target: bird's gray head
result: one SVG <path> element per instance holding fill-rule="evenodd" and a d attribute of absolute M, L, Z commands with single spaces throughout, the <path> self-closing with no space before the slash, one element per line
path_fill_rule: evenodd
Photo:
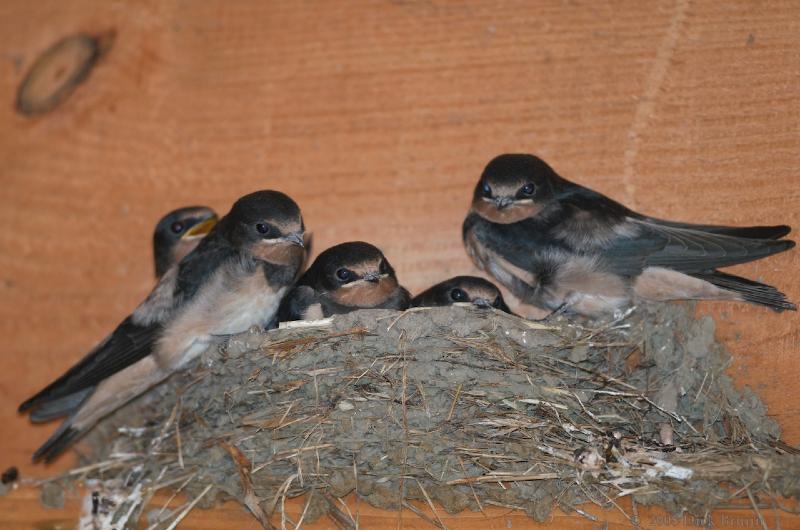
<path fill-rule="evenodd" d="M 474 191 L 472 209 L 481 216 L 492 222 L 504 224 L 514 223 L 527 218 L 535 216 L 554 200 L 555 188 L 563 181 L 550 166 L 538 157 L 528 154 L 504 154 L 496 157 L 487 165 Z"/>
<path fill-rule="evenodd" d="M 444 281 L 432 287 L 419 296 L 424 297 L 426 305 L 446 306 L 456 303 L 470 303 L 483 308 L 493 307 L 506 312 L 510 312 L 498 288 L 490 282 L 482 278 L 474 276 L 457 276 Z"/>
<path fill-rule="evenodd" d="M 218 229 L 236 249 L 249 252 L 254 258 L 277 265 L 293 265 L 304 260 L 304 226 L 299 206 L 288 196 L 278 191 L 266 190 L 252 193 L 244 196 L 235 202 L 230 212 L 220 221 Z"/>
<path fill-rule="evenodd" d="M 394 270 L 380 250 L 371 244 L 363 242 L 348 242 L 331 247 L 320 254 L 306 273 L 302 282 L 306 282 L 317 290 L 327 292 L 331 299 L 340 304 L 350 307 L 368 308 L 377 306 L 385 302 L 398 288 L 398 282 Z"/>
<path fill-rule="evenodd" d="M 153 245 L 156 276 L 160 278 L 170 267 L 174 265 L 195 248 L 202 238 L 209 233 L 218 220 L 216 213 L 210 207 L 200 206 L 192 206 L 174 210 L 165 215 L 157 224 L 153 236 Z"/>

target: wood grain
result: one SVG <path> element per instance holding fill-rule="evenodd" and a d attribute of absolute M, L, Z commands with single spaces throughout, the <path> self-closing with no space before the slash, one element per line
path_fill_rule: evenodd
<path fill-rule="evenodd" d="M 474 183 L 486 162 L 499 152 L 537 152 L 565 175 L 659 218 L 736 224 L 800 223 L 800 54 L 800 5 L 792 1 L 629 1 L 451 2 L 427 0 L 324 2 L 186 1 L 8 0 L 0 4 L 0 114 L 0 326 L 6 347 L 0 359 L 0 467 L 17 464 L 25 475 L 42 475 L 67 466 L 67 457 L 50 468 L 28 465 L 30 452 L 46 438 L 54 426 L 33 426 L 14 412 L 17 404 L 68 367 L 127 314 L 151 287 L 150 232 L 159 215 L 175 207 L 202 202 L 224 212 L 238 195 L 260 188 L 279 188 L 296 198 L 314 235 L 316 252 L 340 241 L 363 239 L 380 245 L 412 292 L 450 275 L 474 271 L 460 244 L 460 227 Z M 719 335 L 736 355 L 731 371 L 739 385 L 751 385 L 761 394 L 791 443 L 800 444 L 799 317 L 742 305 L 718 303 L 700 307 L 718 318 Z M 114 44 L 75 92 L 52 112 L 30 118 L 13 110 L 17 87 L 39 54 L 67 34 L 117 32 Z M 795 301 L 800 300 L 799 253 L 794 252 L 732 270 L 779 286 Z"/>

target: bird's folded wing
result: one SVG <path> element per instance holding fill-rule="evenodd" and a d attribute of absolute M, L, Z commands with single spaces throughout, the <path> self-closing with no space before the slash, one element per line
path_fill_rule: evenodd
<path fill-rule="evenodd" d="M 41 418 L 48 418 L 61 412 L 62 406 L 54 401 L 63 401 L 65 407 L 71 399 L 62 399 L 95 386 L 109 376 L 133 364 L 151 353 L 153 345 L 160 335 L 164 325 L 181 300 L 175 294 L 179 273 L 178 267 L 173 267 L 163 276 L 144 302 L 109 335 L 82 359 L 65 373 L 18 407 L 20 412 L 47 404 L 42 411 Z"/>
<path fill-rule="evenodd" d="M 628 220 L 638 228 L 633 236 L 616 238 L 602 249 L 602 259 L 611 270 L 620 274 L 634 275 L 647 267 L 664 267 L 687 273 L 705 271 L 747 262 L 787 250 L 794 246 L 794 242 L 789 240 L 759 239 L 730 236 L 723 233 L 714 233 L 676 226 L 671 226 L 635 219 Z"/>
<path fill-rule="evenodd" d="M 41 391 L 20 405 L 19 410 L 21 412 L 96 385 L 104 379 L 136 362 L 151 353 L 153 345 L 160 334 L 161 324 L 152 324 L 143 326 L 133 323 L 132 317 L 128 317 L 116 328 L 114 332 L 69 370 Z"/>
<path fill-rule="evenodd" d="M 281 320 L 285 321 L 304 320 L 307 309 L 312 305 L 320 303 L 320 299 L 314 289 L 308 286 L 300 285 L 294 288 L 284 300 L 281 306 Z"/>
<path fill-rule="evenodd" d="M 68 415 L 78 409 L 83 403 L 93 392 L 96 387 L 88 387 L 62 397 L 55 398 L 38 404 L 35 409 L 31 411 L 30 420 L 35 423 L 45 422 Z"/>
<path fill-rule="evenodd" d="M 176 303 L 184 304 L 191 300 L 217 271 L 226 263 L 236 259 L 238 254 L 228 243 L 215 232 L 205 237 L 194 251 L 187 255 L 177 266 L 177 275 L 171 295 Z"/>
<path fill-rule="evenodd" d="M 791 231 L 791 227 L 786 225 L 758 226 L 740 226 L 710 225 L 685 223 L 652 218 L 649 217 L 644 220 L 649 223 L 668 227 L 686 229 L 728 236 L 755 239 L 779 239 L 788 235 Z"/>

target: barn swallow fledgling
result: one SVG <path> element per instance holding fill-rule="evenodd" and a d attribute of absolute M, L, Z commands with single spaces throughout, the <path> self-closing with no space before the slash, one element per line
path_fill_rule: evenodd
<path fill-rule="evenodd" d="M 280 315 L 280 321 L 303 320 L 317 320 L 336 314 L 344 314 L 358 309 L 377 308 L 403 310 L 408 308 L 410 296 L 407 290 L 399 285 L 393 269 L 381 251 L 371 244 L 362 242 L 349 242 L 334 246 L 322 252 L 303 275 L 282 304 Z"/>
<path fill-rule="evenodd" d="M 163 276 L 170 267 L 178 262 L 193 250 L 217 222 L 218 218 L 213 210 L 204 206 L 193 206 L 174 210 L 167 214 L 157 223 L 153 236 L 153 249 L 155 264 L 155 273 L 157 278 Z"/>
<path fill-rule="evenodd" d="M 35 413 L 52 402 L 76 400 L 80 403 L 49 439 L 34 453 L 34 460 L 51 460 L 94 425 L 99 420 L 185 366 L 203 352 L 216 336 L 232 334 L 248 330 L 252 326 L 265 324 L 274 318 L 281 300 L 298 275 L 305 257 L 303 242 L 304 226 L 299 208 L 291 198 L 277 191 L 260 191 L 241 197 L 195 249 L 176 266 L 168 270 L 144 302 L 92 351 L 63 375 L 20 406 L 18 411 Z"/>
<path fill-rule="evenodd" d="M 218 220 L 216 213 L 208 207 L 197 206 L 181 208 L 172 211 L 160 219 L 155 228 L 153 236 L 153 245 L 156 279 L 160 278 L 198 245 L 201 239 L 208 233 Z M 29 415 L 32 422 L 43 422 L 67 415 L 79 407 L 83 399 L 87 395 L 93 391 L 93 387 L 87 387 L 81 392 L 65 396 L 60 399 L 54 399 L 40 405 Z"/>
<path fill-rule="evenodd" d="M 414 297 L 411 301 L 411 307 L 423 307 L 446 306 L 456 303 L 471 303 L 482 308 L 492 307 L 511 314 L 498 288 L 490 282 L 482 278 L 474 276 L 457 276 L 436 284 Z"/>
<path fill-rule="evenodd" d="M 652 300 L 699 299 L 744 301 L 767 306 L 776 310 L 795 310 L 796 306 L 774 287 L 718 271 L 722 267 L 749 262 L 793 248 L 794 241 L 781 239 L 791 230 L 787 225 L 739 227 L 689 224 L 662 220 L 639 214 L 601 194 L 563 179 L 546 163 L 533 155 L 507 154 L 498 156 L 487 165 L 475 189 L 471 208 L 463 224 L 463 238 L 467 251 L 475 264 L 490 274 L 524 302 L 549 311 L 564 310 L 592 317 L 620 311 L 637 299 Z"/>

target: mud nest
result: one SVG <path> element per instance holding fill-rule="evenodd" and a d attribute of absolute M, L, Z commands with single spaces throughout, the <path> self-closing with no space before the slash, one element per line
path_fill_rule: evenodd
<path fill-rule="evenodd" d="M 631 495 L 635 502 L 704 517 L 716 506 L 738 499 L 757 506 L 762 500 L 797 497 L 800 492 L 800 456 L 780 440 L 780 430 L 751 390 L 737 391 L 724 373 L 731 357 L 714 339 L 714 323 L 709 317 L 695 321 L 691 304 L 640 308 L 612 322 L 583 324 L 561 319 L 538 323 L 471 307 L 429 308 L 403 312 L 361 311 L 310 326 L 264 332 L 256 330 L 224 340 L 207 352 L 192 370 L 176 376 L 107 419 L 88 438 L 89 453 L 81 467 L 58 480 L 84 479 L 107 500 L 94 515 L 121 526 L 139 517 L 153 492 L 166 486 L 187 493 L 188 503 L 173 511 L 163 510 L 146 513 L 154 527 L 167 527 L 195 506 L 211 506 L 220 495 L 238 499 L 267 528 L 273 515 L 280 514 L 281 525 L 298 525 L 281 511 L 286 498 L 307 494 L 302 522 L 328 515 L 341 527 L 357 525 L 339 499 L 353 492 L 377 508 L 411 510 L 440 528 L 437 509 L 452 513 L 501 506 L 523 510 L 536 520 L 544 521 L 555 507 L 593 518 L 579 507 L 586 502 L 620 509 L 617 499 Z M 416 499 L 432 507 L 431 517 L 409 502 Z"/>

